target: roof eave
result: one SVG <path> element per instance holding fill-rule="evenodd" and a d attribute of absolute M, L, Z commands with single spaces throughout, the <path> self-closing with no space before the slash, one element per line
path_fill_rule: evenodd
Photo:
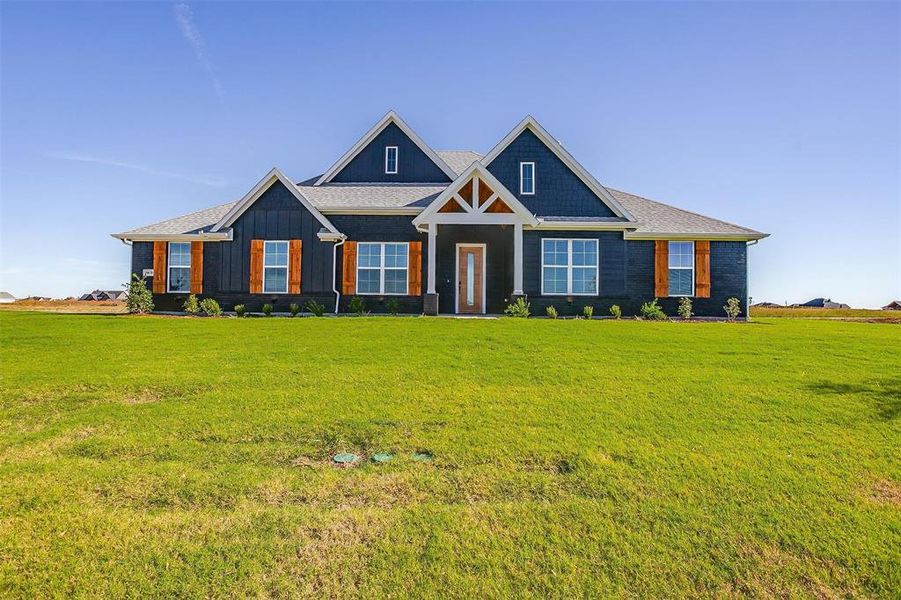
<path fill-rule="evenodd" d="M 229 241 L 233 241 L 233 230 L 230 228 L 224 231 L 212 232 L 182 233 L 173 234 L 151 233 L 129 232 L 110 234 L 113 238 L 125 241 L 137 242 L 144 241 L 205 241 L 210 242 Z"/>
<path fill-rule="evenodd" d="M 698 240 L 721 241 L 750 241 L 763 239 L 770 236 L 770 234 L 752 231 L 746 232 L 724 233 L 698 232 L 689 233 L 683 232 L 639 232 L 626 232 L 623 237 L 627 240 L 631 240 L 635 241 L 644 240 L 664 240 L 685 241 Z"/>

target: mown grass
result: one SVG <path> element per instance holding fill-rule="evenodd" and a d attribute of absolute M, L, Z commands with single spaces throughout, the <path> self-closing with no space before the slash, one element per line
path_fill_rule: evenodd
<path fill-rule="evenodd" d="M 0 313 L 2 384 L 0 415 L 0 594 L 8 596 L 338 596 L 477 597 L 896 596 L 901 585 L 901 328 L 895 325 L 777 319 L 746 324 L 398 318 L 210 319 Z M 392 463 L 337 469 L 327 461 L 335 451 L 396 453 Z M 432 462 L 414 462 L 409 455 L 419 449 L 433 453 Z"/>
<path fill-rule="evenodd" d="M 872 309 L 835 309 L 788 307 L 751 307 L 751 318 L 766 317 L 815 318 L 829 318 L 890 320 L 901 321 L 901 311 L 896 311 Z"/>

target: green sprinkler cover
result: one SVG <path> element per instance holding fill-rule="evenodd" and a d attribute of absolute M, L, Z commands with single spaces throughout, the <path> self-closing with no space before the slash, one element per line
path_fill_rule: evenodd
<path fill-rule="evenodd" d="M 384 463 L 389 461 L 393 458 L 393 454 L 382 452 L 384 453 L 380 453 L 374 454 L 371 458 L 373 462 L 380 463 Z"/>
<path fill-rule="evenodd" d="M 418 461 L 428 461 L 432 460 L 432 453 L 425 451 L 421 451 L 419 452 L 415 452 L 412 456 L 413 460 Z"/>
<path fill-rule="evenodd" d="M 359 457 L 357 455 L 350 453 L 339 453 L 334 456 L 333 459 L 334 463 L 345 464 L 352 463 L 358 460 Z"/>

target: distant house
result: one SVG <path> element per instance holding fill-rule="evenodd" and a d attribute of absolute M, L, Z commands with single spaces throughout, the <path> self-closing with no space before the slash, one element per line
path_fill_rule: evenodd
<path fill-rule="evenodd" d="M 850 309 L 849 305 L 842 303 L 833 302 L 831 299 L 823 298 L 815 298 L 805 303 L 792 305 L 793 307 L 806 308 L 815 308 L 838 309 Z"/>
<path fill-rule="evenodd" d="M 882 307 L 882 310 L 901 310 L 901 301 L 895 300 L 886 305 Z"/>
<path fill-rule="evenodd" d="M 113 301 L 124 300 L 128 296 L 124 290 L 94 290 L 79 297 L 79 301 Z"/>
<path fill-rule="evenodd" d="M 760 302 L 752 305 L 752 307 L 763 308 L 784 308 L 784 306 L 776 303 L 770 302 Z"/>
<path fill-rule="evenodd" d="M 11 294 L 7 292 L 0 292 L 0 303 L 12 303 L 16 301 L 16 298 Z"/>

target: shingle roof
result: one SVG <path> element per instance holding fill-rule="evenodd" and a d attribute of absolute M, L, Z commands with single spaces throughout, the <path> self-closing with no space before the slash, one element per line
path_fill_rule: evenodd
<path fill-rule="evenodd" d="M 297 188 L 318 210 L 416 208 L 424 208 L 445 189 L 445 185 L 388 184 L 325 184 L 317 187 L 303 181 Z M 633 234 L 727 235 L 754 238 L 765 236 L 760 232 L 614 189 L 606 188 L 640 222 Z M 212 227 L 236 204 L 232 202 L 132 230 L 118 235 L 179 234 L 192 233 Z M 616 222 L 622 219 L 615 217 L 542 216 L 543 221 L 596 222 Z M 453 151 L 458 155 L 468 155 L 448 164 L 455 169 L 471 156 L 479 157 L 475 152 Z"/>
<path fill-rule="evenodd" d="M 474 162 L 481 159 L 482 155 L 473 151 L 466 151 L 446 150 L 436 152 L 441 159 L 453 170 L 459 175 Z"/>

